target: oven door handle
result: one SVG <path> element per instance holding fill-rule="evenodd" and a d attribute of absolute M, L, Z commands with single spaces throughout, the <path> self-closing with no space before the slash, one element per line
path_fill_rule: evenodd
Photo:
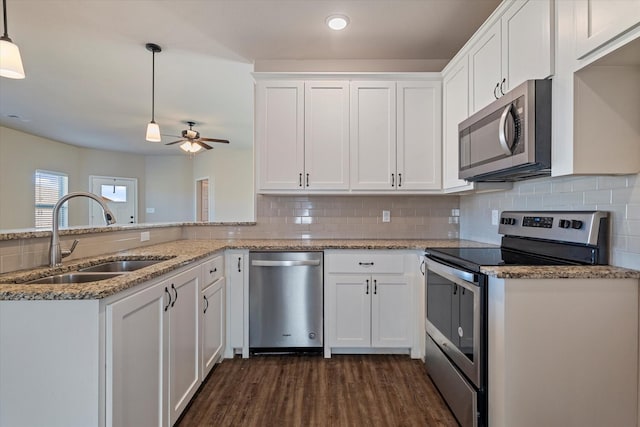
<path fill-rule="evenodd" d="M 455 266 L 440 260 L 436 261 L 428 257 L 427 264 L 427 268 L 439 274 L 443 274 L 447 275 L 451 278 L 456 278 L 465 282 L 474 284 L 478 287 L 479 283 L 478 275 L 474 273 L 463 270 Z"/>

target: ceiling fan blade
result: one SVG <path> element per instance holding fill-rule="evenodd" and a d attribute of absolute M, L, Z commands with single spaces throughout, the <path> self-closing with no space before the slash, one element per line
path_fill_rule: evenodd
<path fill-rule="evenodd" d="M 177 138 L 181 138 L 181 136 L 180 135 L 166 134 L 161 134 L 161 136 L 164 136 Z"/>
<path fill-rule="evenodd" d="M 198 139 L 201 141 L 204 141 L 220 143 L 227 143 L 228 145 L 229 141 L 227 140 L 222 139 L 206 138 L 203 137 Z"/>
<path fill-rule="evenodd" d="M 193 141 L 202 147 L 208 150 L 212 149 L 214 147 L 212 147 L 205 143 L 204 143 L 201 139 Z"/>
<path fill-rule="evenodd" d="M 164 144 L 166 145 L 171 145 L 176 144 L 187 140 L 184 139 L 181 139 L 179 140 L 167 143 Z"/>

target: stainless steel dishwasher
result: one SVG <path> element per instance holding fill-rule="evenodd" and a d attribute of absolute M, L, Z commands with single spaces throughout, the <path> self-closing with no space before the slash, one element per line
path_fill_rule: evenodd
<path fill-rule="evenodd" d="M 249 289 L 249 347 L 252 352 L 269 351 L 309 351 L 322 349 L 323 343 L 323 252 L 250 252 Z"/>

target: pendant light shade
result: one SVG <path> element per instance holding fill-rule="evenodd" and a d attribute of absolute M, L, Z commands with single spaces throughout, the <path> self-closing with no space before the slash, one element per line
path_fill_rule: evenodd
<path fill-rule="evenodd" d="M 8 35 L 7 23 L 6 0 L 3 0 L 4 35 L 0 39 L 0 76 L 15 79 L 24 79 L 25 75 L 18 46 L 14 44 Z"/>
<path fill-rule="evenodd" d="M 161 48 L 157 44 L 151 43 L 146 43 L 146 49 L 152 52 L 152 117 L 150 121 L 147 126 L 146 136 L 146 140 L 150 142 L 161 142 L 161 138 L 159 126 L 155 121 L 155 111 L 155 53 L 161 52 Z"/>

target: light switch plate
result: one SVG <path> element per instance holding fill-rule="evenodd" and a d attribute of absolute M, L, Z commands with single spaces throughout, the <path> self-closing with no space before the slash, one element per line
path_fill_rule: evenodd
<path fill-rule="evenodd" d="M 140 241 L 142 242 L 150 240 L 150 232 L 146 231 L 140 233 Z"/>
<path fill-rule="evenodd" d="M 383 210 L 382 213 L 382 222 L 390 222 L 390 211 L 388 210 Z"/>
<path fill-rule="evenodd" d="M 151 207 L 147 207 L 149 208 L 146 208 L 146 213 L 155 213 L 155 208 Z"/>

